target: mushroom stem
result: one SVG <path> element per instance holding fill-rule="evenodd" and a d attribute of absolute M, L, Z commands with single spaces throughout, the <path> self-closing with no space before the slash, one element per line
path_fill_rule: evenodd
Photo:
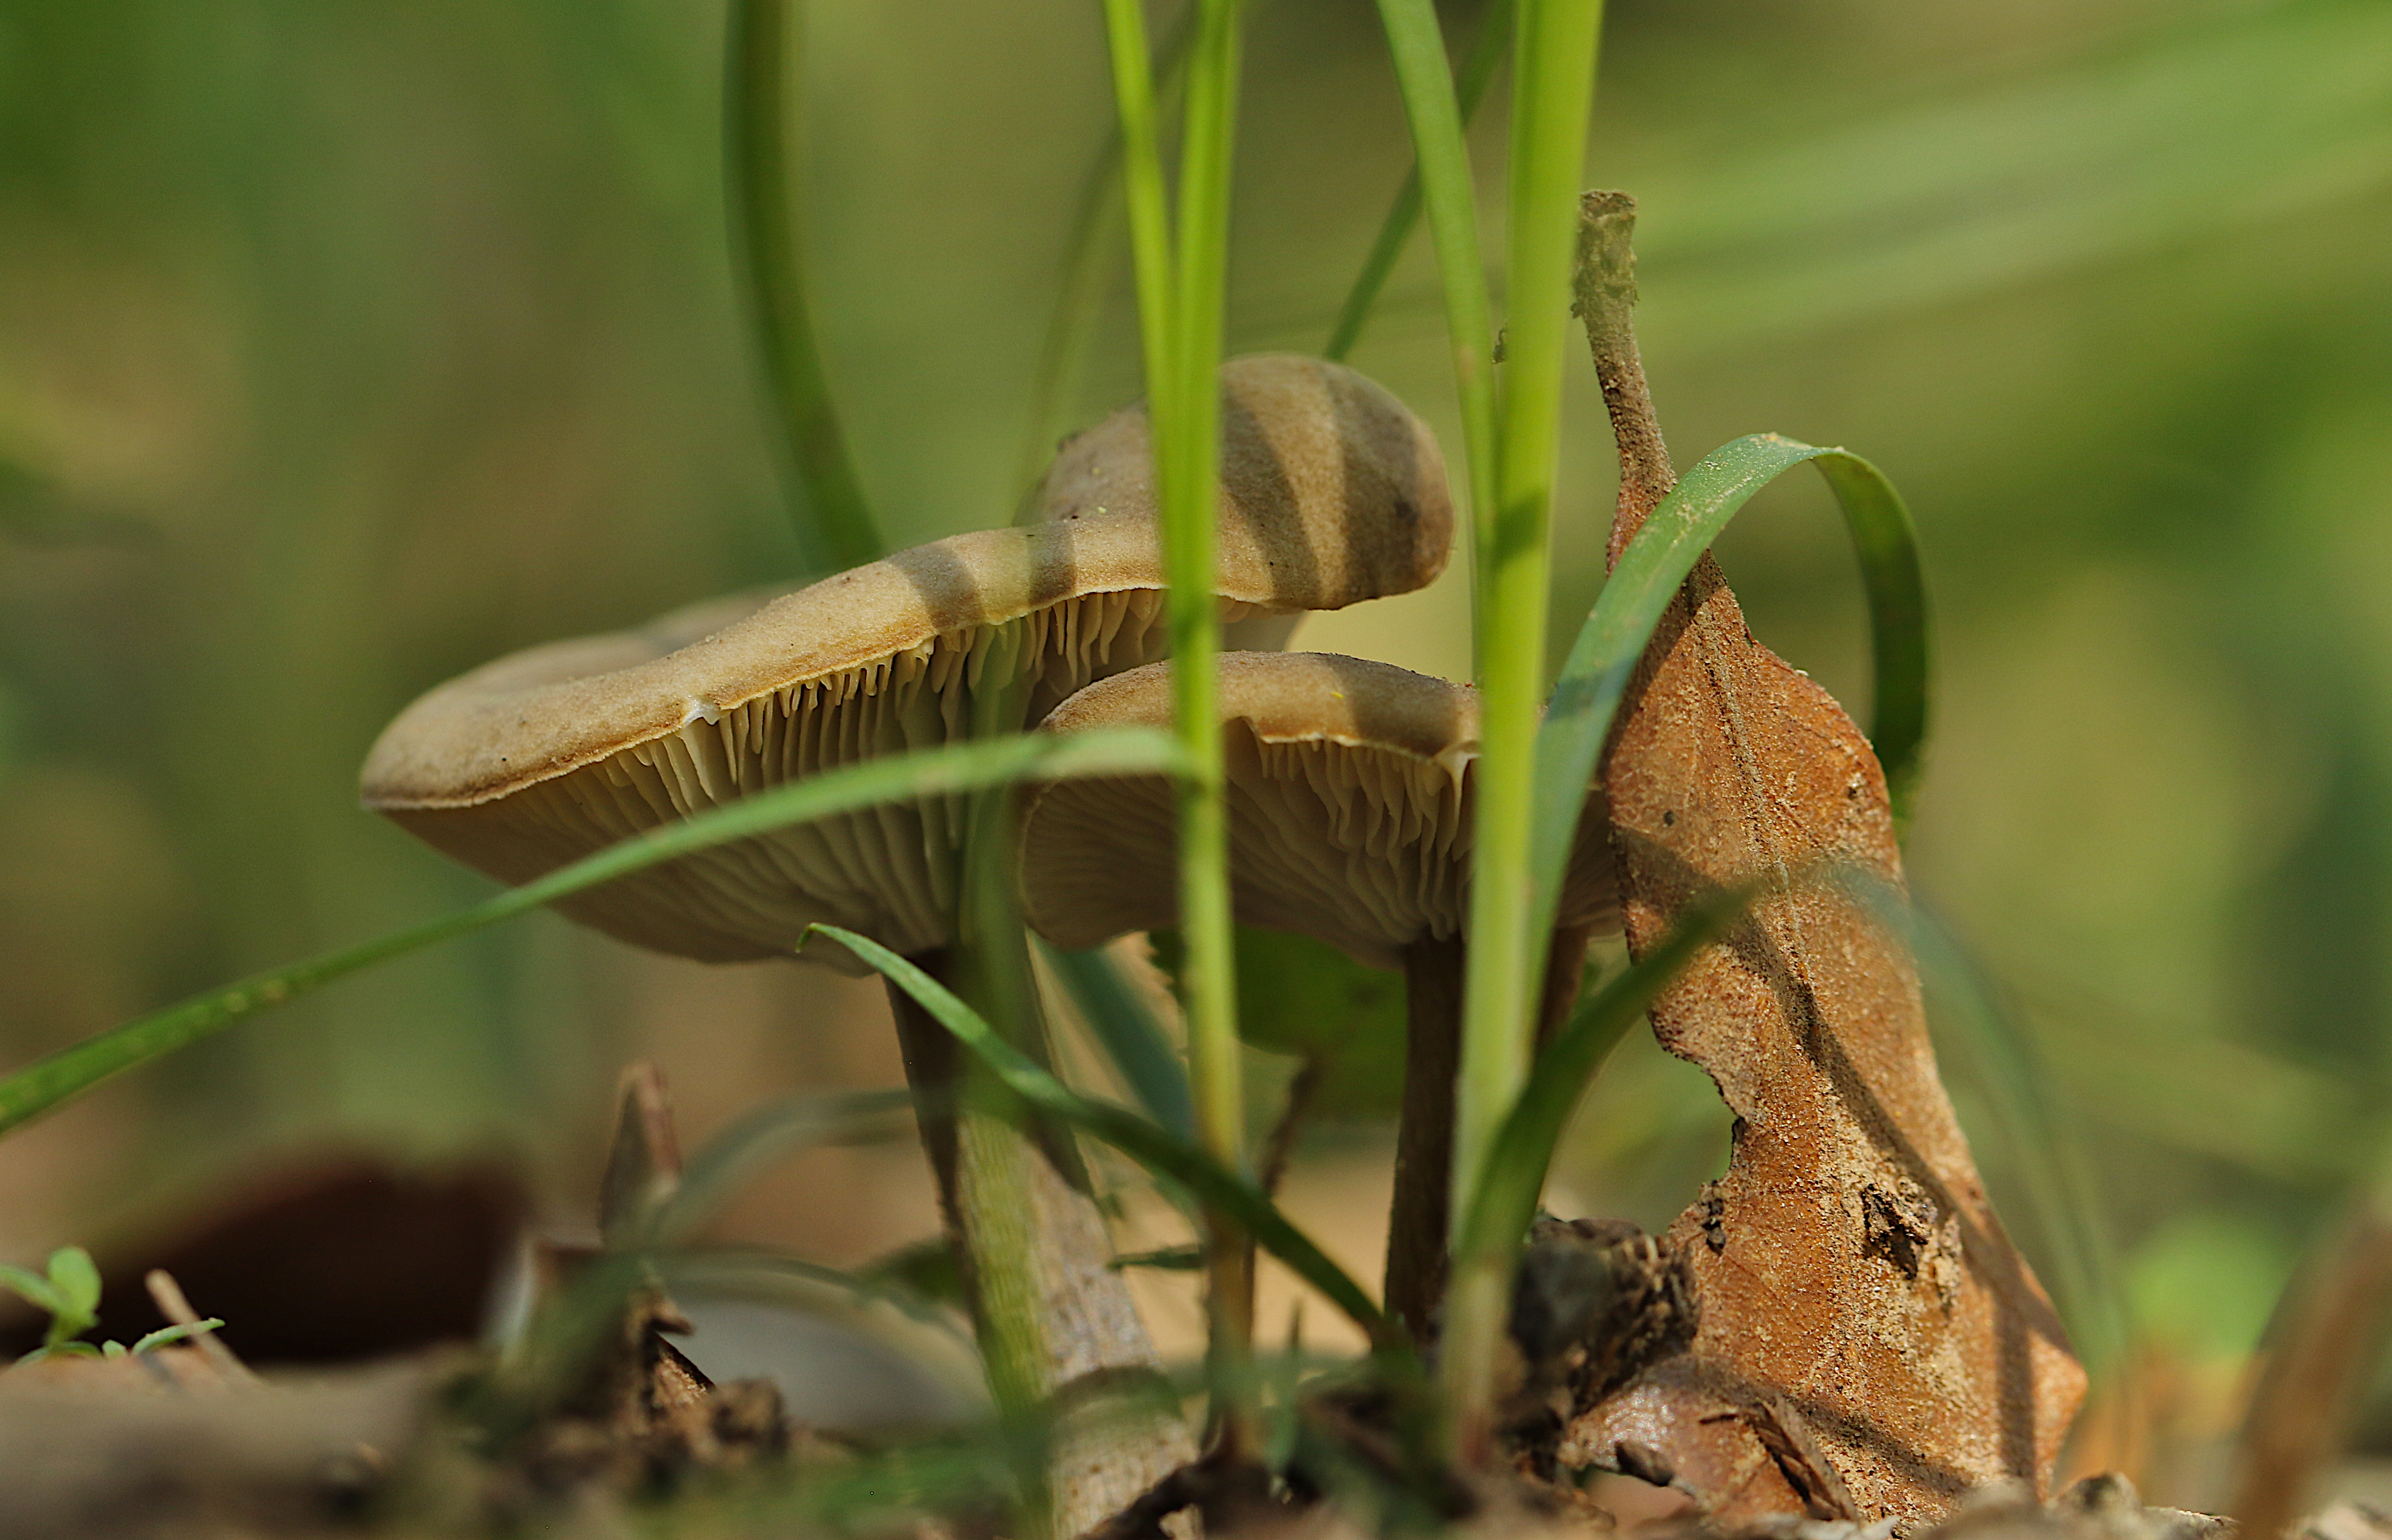
<path fill-rule="evenodd" d="M 1425 1341 L 1445 1281 L 1455 1109 L 1464 981 L 1465 943 L 1458 936 L 1415 941 L 1402 949 L 1407 995 L 1405 1080 L 1398 1129 L 1384 1286 L 1385 1307 L 1417 1339 Z"/>
<path fill-rule="evenodd" d="M 1420 1340 L 1427 1340 L 1445 1286 L 1451 1202 L 1450 1184 L 1466 952 L 1462 937 L 1417 941 L 1402 949 L 1407 992 L 1406 1060 L 1384 1292 L 1386 1308 Z M 1540 1048 L 1558 1032 L 1574 1006 L 1592 932 L 1587 927 L 1565 926 L 1554 933 L 1539 1008 L 1537 1040 Z"/>
<path fill-rule="evenodd" d="M 1046 1469 L 1049 1531 L 1060 1537 L 1084 1533 L 1196 1454 L 1185 1425 L 1137 1393 L 1138 1380 L 1161 1374 L 1161 1364 L 1120 1272 L 1111 1268 L 1112 1243 L 1072 1151 L 1046 1146 L 1068 1136 L 1020 1131 L 966 1095 L 969 1064 L 951 1033 L 893 984 L 888 991 L 925 1149 L 936 1176 L 943 1227 L 989 1361 L 992 1391 L 1008 1414 L 1044 1406 L 1057 1413 Z M 950 987 L 967 971 L 955 948 L 918 953 L 912 960 Z"/>

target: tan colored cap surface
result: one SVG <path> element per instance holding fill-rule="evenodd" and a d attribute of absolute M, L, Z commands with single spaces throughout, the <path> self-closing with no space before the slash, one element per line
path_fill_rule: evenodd
<path fill-rule="evenodd" d="M 506 658 L 433 690 L 400 714 L 373 747 L 362 774 L 362 799 L 448 855 L 504 881 L 522 882 L 635 833 L 826 769 L 965 737 L 984 680 L 1021 686 L 1016 725 L 1028 725 L 1088 681 L 1154 659 L 1164 651 L 1163 577 L 1155 521 L 1135 510 L 963 535 L 908 550 L 777 598 L 715 601 L 633 632 L 554 644 Z M 566 913 L 632 943 L 712 961 L 787 954 L 809 923 L 836 921 L 912 954 L 950 940 L 962 803 L 892 805 L 760 837 L 632 877 L 558 905 Z M 1387 492 L 1378 478 L 1328 484 L 1291 472 L 1278 496 L 1242 503 L 1242 537 L 1222 541 L 1215 581 L 1228 619 L 1366 598 L 1424 585 L 1441 568 L 1450 522 L 1421 517 L 1422 506 L 1444 507 L 1440 472 L 1436 498 L 1373 508 L 1351 500 Z M 1321 412 L 1322 403 L 1292 397 L 1251 409 Z"/>
<path fill-rule="evenodd" d="M 1441 453 L 1428 426 L 1382 386 L 1345 366 L 1298 355 L 1268 354 L 1232 359 L 1222 367 L 1222 444 L 1218 539 L 1222 551 L 1268 569 L 1277 599 L 1250 601 L 1276 610 L 1320 610 L 1419 588 L 1442 568 L 1453 539 L 1453 514 Z M 1156 513 L 1150 426 L 1143 403 L 1124 409 L 1064 443 L 1041 488 L 1036 513 L 1041 520 L 1065 520 L 1103 514 Z M 1284 516 L 1289 505 L 1319 511 L 1300 521 Z"/>
<path fill-rule="evenodd" d="M 1239 923 L 1314 936 L 1374 967 L 1397 968 L 1404 945 L 1457 933 L 1466 913 L 1473 770 L 1477 754 L 1478 700 L 1470 687 L 1372 661 L 1331 654 L 1223 654 L 1218 695 L 1228 777 L 1233 906 Z M 1163 777 L 1080 778 L 1038 787 L 1023 814 L 1021 874 L 1024 915 L 1035 930 L 1064 947 L 1087 947 L 1125 933 L 1176 923 L 1176 834 L 1170 786 Z M 1048 716 L 1043 730 L 1064 732 L 1115 725 L 1171 724 L 1170 664 L 1155 663 L 1096 683 Z M 1563 904 L 1566 923 L 1616 924 L 1607 840 L 1599 815 L 1581 824 Z"/>

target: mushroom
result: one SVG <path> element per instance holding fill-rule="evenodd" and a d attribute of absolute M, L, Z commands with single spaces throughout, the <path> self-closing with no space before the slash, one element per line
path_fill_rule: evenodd
<path fill-rule="evenodd" d="M 1223 654 L 1217 699 L 1225 736 L 1232 907 L 1240 924 L 1302 933 L 1335 946 L 1366 966 L 1403 971 L 1407 983 L 1406 1068 L 1385 1281 L 1386 1308 L 1418 1336 L 1426 1332 L 1442 1288 L 1462 1005 L 1478 701 L 1472 688 L 1377 662 L 1330 654 Z M 1176 923 L 1176 831 L 1168 782 L 1142 775 L 1043 783 L 1027 795 L 1020 828 L 1022 903 L 1026 922 L 1059 946 L 1082 949 L 1126 932 Z M 1588 935 L 1617 924 L 1608 842 L 1599 809 L 1580 823 L 1565 883 L 1546 1011 L 1568 1008 Z M 1061 733 L 1171 720 L 1170 664 L 1158 662 L 1091 685 L 1054 710 L 1042 730 Z"/>
<path fill-rule="evenodd" d="M 361 778 L 364 802 L 451 856 L 505 881 L 522 882 L 630 834 L 826 768 L 965 737 L 988 682 L 1022 689 L 1012 727 L 1033 724 L 1082 684 L 1162 656 L 1164 581 L 1152 515 L 1143 410 L 1131 408 L 1068 443 L 1043 502 L 1046 523 L 963 535 L 902 552 L 781 597 L 719 600 L 671 614 L 639 631 L 533 647 L 437 687 L 405 711 L 373 746 Z M 1441 461 L 1428 428 L 1382 388 L 1343 367 L 1290 356 L 1261 356 L 1225 367 L 1224 475 L 1216 586 L 1226 621 L 1271 620 L 1423 587 L 1443 568 L 1452 529 Z M 878 809 L 720 848 L 561 902 L 564 912 L 633 944 L 716 962 L 787 954 L 817 920 L 850 926 L 913 957 L 952 942 L 960 803 L 942 802 Z"/>
<path fill-rule="evenodd" d="M 845 763 L 1031 724 L 1086 683 L 1159 657 L 1167 646 L 1160 532 L 1147 499 L 1115 510 L 1069 489 L 1147 486 L 1151 471 L 1111 463 L 1144 450 L 1142 420 L 1133 408 L 1072 443 L 1044 523 L 956 536 L 899 553 L 778 597 L 720 601 L 668 616 L 644 630 L 535 647 L 438 686 L 406 710 L 373 746 L 361 777 L 364 802 L 446 854 L 504 881 L 522 882 L 638 832 Z M 1223 370 L 1226 432 L 1215 588 L 1227 621 L 1332 607 L 1424 585 L 1444 567 L 1452 526 L 1441 460 L 1428 429 L 1385 391 L 1338 365 L 1273 357 L 1233 362 Z M 828 921 L 871 935 L 936 974 L 952 978 L 966 799 L 939 798 L 880 806 L 720 846 L 562 901 L 569 916 L 638 946 L 712 962 L 791 955 L 811 924 Z M 1102 1220 L 1041 1160 L 1024 1161 L 1033 1181 L 1054 1186 L 1029 1214 L 994 1215 L 988 1222 L 1038 1226 L 1058 1351 L 1049 1391 L 1086 1372 L 1154 1360 L 1118 1274 L 1105 1271 Z M 956 1051 L 943 1030 L 893 985 L 890 993 L 911 1081 L 930 1108 L 953 1102 Z M 956 1116 L 932 1111 L 921 1120 L 951 1243 L 968 1259 Z"/>
<path fill-rule="evenodd" d="M 1436 449 L 1423 424 L 1375 383 L 1349 369 L 1299 354 L 1259 354 L 1233 359 L 1224 366 L 1220 479 L 1231 507 L 1267 509 L 1289 504 L 1348 510 L 1337 537 L 1348 563 L 1394 576 L 1410 569 L 1424 540 L 1442 556 L 1450 539 L 1450 509 Z M 1064 441 L 1038 489 L 1033 517 L 1048 522 L 1100 514 L 1159 513 L 1149 419 L 1141 401 Z M 1283 646 L 1306 610 L 1337 607 L 1317 603 L 1225 616 L 1225 649 L 1275 651 Z M 1321 559 L 1315 552 L 1282 543 L 1273 559 L 1288 564 L 1292 584 Z"/>

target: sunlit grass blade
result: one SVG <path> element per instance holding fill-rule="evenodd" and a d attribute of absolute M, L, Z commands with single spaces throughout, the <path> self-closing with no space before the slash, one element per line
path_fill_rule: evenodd
<path fill-rule="evenodd" d="M 1111 956 L 1102 949 L 1077 951 L 1056 948 L 1040 940 L 1036 946 L 1077 1008 L 1078 1012 L 1147 1115 L 1173 1135 L 1189 1140 L 1194 1136 L 1194 1119 L 1186 1069 L 1161 1020 Z"/>
<path fill-rule="evenodd" d="M 1463 1038 L 1455 1113 L 1453 1192 L 1475 1192 L 1492 1142 L 1528 1073 L 1541 938 L 1532 928 L 1531 861 L 1536 749 L 1549 603 L 1551 498 L 1558 459 L 1565 334 L 1570 321 L 1571 273 L 1602 7 L 1598 0 L 1519 0 L 1514 54 L 1506 302 L 1506 356 L 1497 412 L 1492 506 L 1477 510 L 1475 622 L 1481 709 Z M 1486 1275 L 1458 1273 L 1448 1294 L 1439 1381 L 1446 1403 L 1448 1453 L 1467 1468 L 1492 1457 L 1495 1368 L 1505 1318 L 1508 1259 Z M 1433 222 L 1438 216 L 1434 178 L 1424 175 Z"/>
<path fill-rule="evenodd" d="M 1323 354 L 1341 361 L 1351 354 L 1424 207 L 1421 156 L 1416 150 L 1416 160 L 1391 203 L 1372 244 L 1342 305 Z M 1471 121 L 1511 43 L 1513 0 L 1487 0 L 1470 54 L 1449 87 L 1462 125 Z M 1434 10 L 1415 0 L 1382 0 L 1381 12 L 1391 41 L 1407 59 L 1425 57 L 1424 42 L 1436 39 Z M 1424 72 L 1413 71 L 1398 73 L 1418 143 L 1420 116 L 1410 106 L 1417 91 L 1426 106 L 1431 84 Z M 1419 20 L 1425 14 L 1429 31 L 1424 35 Z M 1484 276 L 1476 281 L 1483 299 Z M 1466 191 L 1467 159 L 1462 162 Z M 1448 290 L 1450 318 L 1452 291 Z"/>
<path fill-rule="evenodd" d="M 1560 1033 L 1540 1052 L 1516 1103 L 1500 1128 L 1479 1184 L 1458 1227 L 1455 1263 L 1457 1270 L 1518 1246 L 1531 1221 L 1558 1142 L 1577 1103 L 1600 1065 L 1661 990 L 1678 975 L 1700 949 L 1724 934 L 1748 911 L 1758 891 L 1745 888 L 1715 895 L 1689 908 L 1669 937 L 1580 1006 Z"/>
<path fill-rule="evenodd" d="M 1263 1246 L 1354 1321 L 1377 1346 L 1402 1347 L 1400 1328 L 1382 1312 L 1362 1288 L 1283 1215 L 1257 1187 L 1216 1158 L 1125 1109 L 1074 1093 L 1003 1038 L 964 1002 L 916 966 L 879 944 L 839 927 L 817 924 L 812 931 L 833 939 L 898 985 L 981 1059 L 1005 1086 L 1027 1104 L 1117 1149 L 1158 1176 L 1180 1183 L 1209 1207 L 1227 1213 Z"/>
<path fill-rule="evenodd" d="M 1175 378 L 1169 362 L 1173 338 L 1174 293 L 1171 223 L 1161 158 L 1151 65 L 1140 0 L 1103 0 L 1122 141 L 1122 176 L 1136 282 L 1135 289 L 1150 416 L 1162 412 Z"/>
<path fill-rule="evenodd" d="M 1564 864 L 1591 778 L 1623 692 L 1662 613 L 1700 556 L 1750 498 L 1783 471 L 1806 462 L 1817 465 L 1843 508 L 1867 594 L 1875 668 L 1872 735 L 1898 820 L 1904 816 L 1917 777 L 1928 715 L 1929 668 L 1926 599 L 1915 529 L 1897 492 L 1874 464 L 1840 449 L 1815 447 L 1765 433 L 1737 439 L 1708 455 L 1686 472 L 1630 543 L 1581 628 L 1552 694 L 1538 738 L 1533 876 L 1536 922 L 1549 930 Z"/>
<path fill-rule="evenodd" d="M 174 1325 L 152 1331 L 136 1339 L 130 1351 L 136 1354 L 146 1353 L 161 1347 L 171 1345 L 222 1328 L 226 1324 L 222 1318 L 211 1317 L 186 1323 Z M 105 1347 L 113 1348 L 117 1344 L 110 1343 Z"/>
<path fill-rule="evenodd" d="M 1415 149 L 1414 178 L 1427 213 L 1438 265 L 1456 390 L 1462 415 L 1469 490 L 1478 558 L 1483 571 L 1493 537 L 1500 495 L 1494 333 L 1463 119 L 1432 0 L 1380 0 L 1379 7 Z M 1497 0 L 1499 10 L 1485 22 L 1478 52 L 1487 54 L 1510 35 L 1509 0 Z M 1493 66 L 1491 56 L 1481 72 L 1480 89 Z"/>
<path fill-rule="evenodd" d="M 1167 737 L 1147 730 L 1112 730 L 1060 737 L 1023 737 L 960 745 L 854 765 L 757 795 L 719 810 L 618 843 L 527 884 L 500 893 L 474 906 L 296 964 L 259 974 L 145 1016 L 50 1055 L 0 1081 L 0 1134 L 72 1101 L 113 1077 L 155 1060 L 256 1012 L 306 994 L 350 973 L 496 924 L 592 887 L 683 855 L 783 827 L 891 801 L 951 794 L 1027 778 L 1101 774 L 1176 772 L 1185 761 Z"/>
<path fill-rule="evenodd" d="M 1188 763 L 1175 788 L 1191 1108 L 1200 1146 L 1227 1171 L 1247 1164 L 1227 865 L 1228 833 L 1220 728 L 1215 707 L 1219 615 L 1212 594 L 1221 406 L 1218 381 L 1226 297 L 1229 194 L 1241 55 L 1241 0 L 1199 0 L 1181 140 L 1176 231 L 1164 206 L 1146 42 L 1138 0 L 1105 0 L 1124 150 L 1124 167 L 1138 286 L 1139 320 L 1164 549 L 1176 729 Z M 1234 1408 L 1245 1404 L 1252 1297 L 1248 1250 L 1228 1210 L 1207 1208 L 1206 1242 L 1211 1250 L 1211 1351 L 1223 1371 L 1216 1385 Z M 1231 1442 L 1243 1442 L 1246 1417 L 1232 1416 Z"/>
<path fill-rule="evenodd" d="M 1241 58 L 1240 0 L 1200 0 L 1181 140 L 1168 366 L 1170 392 L 1151 413 L 1165 546 L 1175 731 L 1190 764 L 1176 789 L 1184 995 L 1191 1099 L 1199 1145 L 1222 1168 L 1242 1172 L 1246 1166 L 1242 1051 L 1236 1028 L 1236 990 L 1228 867 L 1226 777 L 1217 698 L 1218 606 L 1213 595 L 1221 405 L 1218 383 L 1226 299 L 1230 176 Z M 1211 1207 L 1206 1227 L 1214 1261 L 1208 1300 L 1216 1324 L 1212 1351 L 1227 1371 L 1222 1388 L 1240 1403 L 1253 1308 L 1248 1250 L 1221 1207 Z"/>
<path fill-rule="evenodd" d="M 649 1217 L 646 1244 L 670 1246 L 695 1233 L 738 1189 L 770 1165 L 820 1144 L 848 1142 L 896 1130 L 915 1108 L 913 1093 L 904 1089 L 794 1096 L 776 1099 L 751 1111 L 708 1142 L 686 1165 L 672 1195 Z"/>
<path fill-rule="evenodd" d="M 799 45 L 803 0 L 733 0 L 726 35 L 725 137 L 730 206 L 735 228 L 734 252 L 747 294 L 783 459 L 795 490 L 790 514 L 808 567 L 826 572 L 875 560 L 885 549 L 836 411 L 812 315 L 800 192 L 803 72 Z"/>

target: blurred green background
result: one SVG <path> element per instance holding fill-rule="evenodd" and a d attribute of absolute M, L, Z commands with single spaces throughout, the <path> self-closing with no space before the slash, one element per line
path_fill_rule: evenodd
<path fill-rule="evenodd" d="M 1856 448 L 1891 472 L 1918 516 L 1939 610 L 1940 712 L 1912 847 L 1914 884 L 1979 959 L 2011 1025 L 1944 1048 L 1996 1189 L 2089 1340 L 2144 1391 L 2146 1434 L 2190 1449 L 2217 1431 L 2277 1287 L 2383 1142 L 2392 908 L 2392 8 L 2368 0 L 1614 1 L 1589 182 L 1639 194 L 1647 367 L 1680 461 L 1756 429 Z M 354 771 L 378 727 L 419 689 L 517 645 L 621 624 L 725 588 L 797 577 L 726 250 L 719 152 L 721 7 L 667 0 L 119 0 L 98 7 L 5 0 L 0 44 L 0 1050 L 15 1064 L 189 991 L 459 904 L 480 886 L 355 807 Z M 0 1146 L 0 1252 L 14 1259 L 197 1194 L 266 1153 L 337 1141 L 416 1157 L 512 1151 L 557 1213 L 583 1201 L 616 1067 L 637 1052 L 667 1063 L 696 1133 L 786 1086 L 894 1079 L 875 992 L 800 968 L 708 971 L 637 957 L 545 918 L 382 972 L 250 1024 Z M 823 332 L 865 479 L 891 538 L 907 542 L 1006 520 L 1078 188 L 1111 121 L 1098 15 L 1086 0 L 825 0 L 812 7 L 810 176 Z M 1366 0 L 1260 0 L 1253 22 L 1236 196 L 1231 347 L 1317 347 L 1408 158 L 1399 111 Z M 1771 492 L 1721 549 L 1759 634 L 1866 714 L 1861 607 L 1831 503 L 1808 481 Z M 1576 1201 L 1660 1223 L 1722 1159 L 1725 1122 L 1698 1074 L 1632 1044 L 1595 1094 L 1559 1181 Z M 827 1151 L 840 1176 L 766 1184 L 729 1224 L 837 1261 L 930 1228 L 913 1155 Z M 1356 358 L 1458 441 L 1431 266 L 1416 243 Z M 1557 647 L 1596 588 L 1611 489 L 1599 399 L 1577 359 L 1563 475 Z M 1427 594 L 1310 621 L 1297 643 L 1467 673 L 1461 562 Z M 1137 393 L 1135 327 L 1119 268 L 1072 416 L 1085 423 Z M 2048 1197 L 2073 1171 L 2093 1220 L 2074 1239 Z M 1312 1151 L 1324 1170 L 1384 1146 L 1331 1129 Z M 1481 119 L 1482 181 L 1499 186 L 1501 98 Z M 1983 1064 L 2024 1051 L 2047 1070 L 2024 1090 Z M 2132 1332 L 2097 1323 L 2103 1259 Z"/>

